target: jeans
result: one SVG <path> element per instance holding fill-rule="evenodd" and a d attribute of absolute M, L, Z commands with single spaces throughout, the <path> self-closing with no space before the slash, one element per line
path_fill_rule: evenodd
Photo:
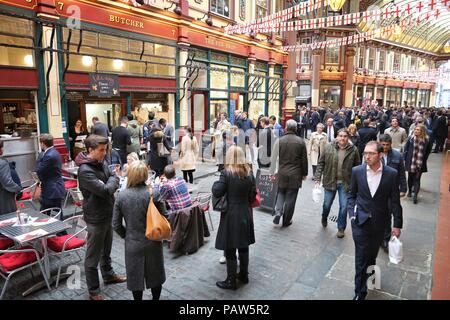
<path fill-rule="evenodd" d="M 322 217 L 327 219 L 329 214 L 337 191 L 339 194 L 339 212 L 337 224 L 339 230 L 345 230 L 347 223 L 347 195 L 344 189 L 344 185 L 341 183 L 337 183 L 337 190 L 331 190 L 325 189 L 324 198 Z"/>
<path fill-rule="evenodd" d="M 299 189 L 279 188 L 278 190 L 276 203 L 275 208 L 275 214 L 278 216 L 283 216 L 283 225 L 287 225 L 292 219 L 294 212 L 297 197 Z"/>
<path fill-rule="evenodd" d="M 111 164 L 114 165 L 119 164 L 122 168 L 122 161 L 121 156 L 118 150 L 112 149 L 111 154 Z"/>

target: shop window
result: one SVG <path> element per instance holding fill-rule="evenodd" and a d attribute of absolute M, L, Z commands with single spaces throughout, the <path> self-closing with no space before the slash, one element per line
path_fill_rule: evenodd
<path fill-rule="evenodd" d="M 0 16 L 0 30 L 9 35 L 0 35 L 0 43 L 7 44 L 24 46 L 29 47 L 33 47 L 33 42 L 32 37 L 34 33 L 34 30 L 32 22 L 24 19 L 20 19 L 4 16 Z M 34 52 L 32 49 L 18 48 L 14 48 L 0 45 L 0 65 L 26 67 L 35 67 Z"/>
<path fill-rule="evenodd" d="M 364 63 L 365 51 L 363 47 L 358 49 L 359 51 L 358 68 L 364 68 Z"/>
<path fill-rule="evenodd" d="M 228 100 L 211 100 L 210 105 L 210 112 L 211 128 L 214 128 L 214 124 L 217 119 L 219 119 L 219 114 L 225 112 L 229 117 L 228 112 Z"/>
<path fill-rule="evenodd" d="M 233 68 L 233 67 L 230 69 L 231 71 L 230 75 L 231 79 L 231 87 L 236 87 L 245 88 L 245 70 L 243 69 L 237 68 Z"/>
<path fill-rule="evenodd" d="M 210 94 L 211 98 L 228 98 L 228 69 L 226 66 L 211 64 L 210 77 L 210 83 L 211 92 Z"/>
<path fill-rule="evenodd" d="M 410 68 L 411 71 L 415 71 L 417 68 L 417 58 L 415 57 L 411 57 L 411 61 Z"/>
<path fill-rule="evenodd" d="M 268 1 L 266 0 L 256 0 L 256 19 L 258 19 L 266 17 L 268 14 Z"/>
<path fill-rule="evenodd" d="M 340 47 L 331 47 L 333 48 L 327 47 L 326 50 L 325 64 L 339 64 L 339 55 Z M 328 41 L 331 38 L 327 38 Z"/>
<path fill-rule="evenodd" d="M 370 70 L 374 70 L 375 68 L 375 62 L 376 50 L 373 48 L 369 48 L 369 54 L 368 69 Z"/>
<path fill-rule="evenodd" d="M 189 57 L 191 60 L 193 57 L 196 61 L 197 59 L 204 60 L 208 60 L 208 53 L 206 51 L 198 50 L 191 50 L 193 51 L 189 51 Z"/>
<path fill-rule="evenodd" d="M 379 56 L 379 62 L 378 69 L 379 71 L 383 71 L 385 70 L 385 66 L 386 52 L 384 51 L 380 51 Z"/>
<path fill-rule="evenodd" d="M 211 60 L 218 61 L 216 62 L 228 63 L 228 56 L 226 55 L 221 54 L 217 53 L 212 53 L 211 56 Z"/>
<path fill-rule="evenodd" d="M 231 64 L 233 65 L 237 65 L 245 67 L 246 65 L 246 59 L 233 56 L 231 58 Z"/>
<path fill-rule="evenodd" d="M 394 53 L 393 67 L 393 71 L 396 72 L 400 72 L 401 59 L 401 55 L 397 53 Z"/>
<path fill-rule="evenodd" d="M 230 17 L 230 1 L 228 0 L 211 0 L 210 5 L 210 11 L 226 17 Z"/>
<path fill-rule="evenodd" d="M 190 84 L 191 88 L 206 88 L 208 87 L 207 82 L 207 72 L 208 72 L 207 68 L 207 64 L 198 62 L 194 62 L 194 67 L 195 67 L 199 68 L 194 73 L 191 79 L 190 78 L 191 83 Z"/>
<path fill-rule="evenodd" d="M 333 108 L 338 108 L 339 106 L 340 93 L 341 89 L 340 86 L 321 85 L 320 90 L 320 105 L 325 106 L 329 106 Z"/>
<path fill-rule="evenodd" d="M 301 53 L 301 64 L 304 65 L 309 65 L 311 62 L 311 54 L 310 50 L 302 50 Z M 303 38 L 301 41 L 302 44 L 310 44 L 311 42 L 311 38 Z"/>

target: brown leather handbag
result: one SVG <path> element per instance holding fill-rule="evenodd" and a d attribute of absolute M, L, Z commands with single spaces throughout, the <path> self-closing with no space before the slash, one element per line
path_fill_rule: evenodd
<path fill-rule="evenodd" d="M 152 196 L 151 196 L 147 212 L 146 231 L 145 235 L 147 239 L 155 241 L 170 240 L 171 238 L 171 233 L 172 233 L 170 224 L 166 218 L 162 215 L 160 213 L 153 202 Z"/>

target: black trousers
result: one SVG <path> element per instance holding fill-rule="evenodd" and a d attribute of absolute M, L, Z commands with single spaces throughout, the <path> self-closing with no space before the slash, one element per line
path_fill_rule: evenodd
<path fill-rule="evenodd" d="M 412 173 L 413 172 L 408 172 L 408 187 L 409 191 L 413 193 L 416 198 L 420 190 L 420 182 L 422 174 L 422 172 L 418 172 Z"/>
<path fill-rule="evenodd" d="M 297 197 L 299 189 L 298 188 L 294 189 L 288 188 L 279 188 L 278 190 L 276 203 L 275 206 L 275 211 L 276 215 L 283 217 L 283 226 L 286 226 L 292 219 L 294 212 Z"/>
<path fill-rule="evenodd" d="M 313 172 L 313 176 L 314 178 L 317 169 L 317 165 L 312 165 Z"/>
<path fill-rule="evenodd" d="M 370 276 L 367 272 L 368 267 L 376 264 L 376 260 L 379 248 L 383 240 L 385 226 L 375 226 L 372 219 L 368 219 L 361 227 L 357 225 L 354 220 L 351 221 L 353 238 L 355 245 L 355 295 L 365 297 L 367 294 L 367 280 Z"/>
<path fill-rule="evenodd" d="M 193 182 L 193 172 L 196 170 L 182 170 L 183 174 L 183 177 L 185 181 L 192 184 Z"/>
<path fill-rule="evenodd" d="M 113 237 L 112 225 L 110 221 L 107 222 L 98 224 L 93 224 L 87 223 L 87 228 L 88 234 L 87 241 L 87 245 L 85 257 L 85 273 L 87 286 L 90 294 L 99 294 L 100 292 L 98 269 L 99 262 L 103 279 L 106 279 L 115 275 L 111 263 L 111 252 Z"/>
<path fill-rule="evenodd" d="M 436 143 L 435 147 L 434 152 L 441 152 L 443 151 L 446 137 L 444 136 L 436 136 Z"/>

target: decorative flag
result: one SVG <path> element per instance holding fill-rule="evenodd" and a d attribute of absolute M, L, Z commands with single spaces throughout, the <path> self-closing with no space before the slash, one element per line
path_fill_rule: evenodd
<path fill-rule="evenodd" d="M 314 0 L 310 0 L 308 6 L 308 12 L 312 13 L 314 11 L 315 3 L 314 5 Z"/>
<path fill-rule="evenodd" d="M 342 24 L 342 17 L 340 14 L 339 16 L 335 16 L 335 26 L 341 26 Z"/>
<path fill-rule="evenodd" d="M 399 6 L 398 5 L 394 7 L 396 8 L 392 10 L 392 15 L 393 13 L 394 17 L 399 17 L 400 13 L 402 12 Z"/>
<path fill-rule="evenodd" d="M 316 24 L 317 19 L 315 17 L 314 19 L 310 19 L 309 22 L 309 29 L 315 29 L 316 27 L 317 22 Z"/>
<path fill-rule="evenodd" d="M 328 16 L 326 20 L 326 23 L 327 27 L 333 27 L 334 25 L 334 17 L 332 16 Z"/>
<path fill-rule="evenodd" d="M 300 15 L 300 7 L 298 4 L 296 7 L 295 5 L 294 16 L 295 17 L 299 17 Z"/>
<path fill-rule="evenodd" d="M 351 24 L 352 14 L 348 14 L 344 15 L 344 23 L 342 24 L 346 25 L 350 25 Z"/>
<path fill-rule="evenodd" d="M 307 11 L 307 4 L 304 2 L 300 4 L 300 14 L 302 15 L 306 15 Z"/>
<path fill-rule="evenodd" d="M 318 28 L 324 28 L 325 26 L 325 18 L 319 18 L 318 21 Z"/>
<path fill-rule="evenodd" d="M 360 13 L 353 13 L 352 16 L 352 23 L 354 24 L 358 24 L 360 21 Z"/>
<path fill-rule="evenodd" d="M 314 9 L 317 10 L 320 8 L 321 8 L 321 0 L 316 0 L 315 4 L 314 5 Z"/>

